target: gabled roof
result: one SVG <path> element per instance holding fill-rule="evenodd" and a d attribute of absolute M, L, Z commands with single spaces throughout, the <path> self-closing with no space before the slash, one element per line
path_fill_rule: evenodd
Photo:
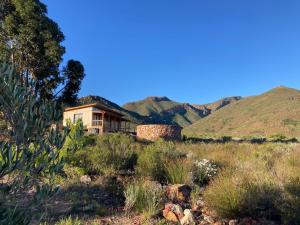
<path fill-rule="evenodd" d="M 81 109 L 85 108 L 94 107 L 100 110 L 105 111 L 120 117 L 123 119 L 121 120 L 127 121 L 127 119 L 121 117 L 125 116 L 121 113 L 111 109 L 106 106 L 99 103 L 93 103 L 91 104 L 86 104 L 74 107 L 69 107 L 64 110 L 65 112 L 69 111 L 78 110 L 76 109 Z"/>

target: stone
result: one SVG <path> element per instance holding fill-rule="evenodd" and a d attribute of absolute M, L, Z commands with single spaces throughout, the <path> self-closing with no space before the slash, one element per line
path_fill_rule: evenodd
<path fill-rule="evenodd" d="M 166 204 L 164 209 L 163 211 L 163 215 L 168 221 L 177 222 L 184 216 L 183 211 L 180 205 L 172 204 L 173 203 L 170 203 Z"/>
<path fill-rule="evenodd" d="M 176 185 L 171 185 L 167 186 L 166 190 L 166 194 L 169 199 L 173 201 L 180 202 L 188 202 L 190 198 L 190 194 L 192 190 L 190 186 L 183 184 L 174 184 Z"/>
<path fill-rule="evenodd" d="M 87 175 L 84 175 L 80 177 L 80 182 L 87 185 L 91 183 L 92 182 L 91 177 Z"/>
<path fill-rule="evenodd" d="M 138 125 L 136 128 L 137 134 L 137 138 L 143 140 L 155 141 L 161 138 L 165 139 L 166 140 L 174 140 L 178 141 L 181 140 L 181 132 L 182 128 L 178 126 L 174 125 L 153 124 L 152 124 L 148 124 L 150 125 Z"/>
<path fill-rule="evenodd" d="M 193 211 L 200 211 L 203 207 L 204 209 L 205 204 L 203 200 L 199 199 L 201 200 L 197 200 L 193 205 Z"/>
<path fill-rule="evenodd" d="M 238 224 L 238 220 L 230 220 L 228 224 L 229 225 L 237 225 Z"/>
<path fill-rule="evenodd" d="M 179 221 L 176 215 L 171 211 L 168 212 L 163 214 L 164 218 L 169 221 L 172 222 L 178 223 L 177 222 Z"/>
<path fill-rule="evenodd" d="M 184 218 L 183 216 L 180 220 L 180 224 L 183 225 L 195 225 L 196 223 L 193 215 L 190 209 L 185 209 L 184 212 Z"/>
<path fill-rule="evenodd" d="M 215 222 L 213 218 L 213 217 L 207 215 L 203 215 L 203 219 L 208 222 L 212 224 Z"/>

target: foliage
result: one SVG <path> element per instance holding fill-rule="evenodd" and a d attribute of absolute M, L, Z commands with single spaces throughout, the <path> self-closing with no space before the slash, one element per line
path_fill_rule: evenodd
<path fill-rule="evenodd" d="M 192 163 L 189 161 L 185 159 L 178 159 L 180 160 L 168 161 L 164 163 L 164 168 L 166 180 L 168 183 L 175 184 L 192 184 Z"/>
<path fill-rule="evenodd" d="M 139 180 L 128 185 L 126 189 L 124 194 L 126 199 L 125 204 L 125 210 L 127 213 L 130 212 L 135 212 L 142 213 L 146 216 L 150 217 L 156 215 L 158 211 L 159 207 L 160 204 L 162 200 L 163 190 L 160 184 L 154 182 Z"/>
<path fill-rule="evenodd" d="M 6 175 L 13 175 L 16 181 L 9 186 L 9 190 L 15 194 L 28 189 L 34 186 L 36 190 L 34 207 L 42 206 L 46 199 L 58 190 L 52 186 L 54 175 L 58 173 L 62 168 L 62 163 L 59 158 L 59 154 L 65 140 L 66 132 L 61 132 L 51 127 L 52 123 L 60 118 L 60 113 L 56 109 L 56 103 L 48 101 L 40 97 L 34 90 L 35 83 L 30 81 L 27 87 L 23 85 L 18 76 L 9 65 L 2 65 L 0 69 L 0 110 L 9 127 L 9 134 L 8 139 L 0 141 L 0 180 Z M 5 198 L 0 200 L 9 212 L 11 208 L 5 204 Z M 42 178 L 44 183 L 39 182 Z"/>
<path fill-rule="evenodd" d="M 82 119 L 81 121 L 80 119 L 75 122 L 77 123 L 71 123 L 71 121 L 67 121 L 67 124 L 70 130 L 70 131 L 67 137 L 63 148 L 64 150 L 63 155 L 61 156 L 65 156 L 68 152 L 73 153 L 78 150 L 84 147 L 85 146 L 84 135 L 84 129 Z"/>
<path fill-rule="evenodd" d="M 133 139 L 129 136 L 120 134 L 105 134 L 97 138 L 95 145 L 86 147 L 82 149 L 78 150 L 74 152 L 70 152 L 66 157 L 66 162 L 74 166 L 80 167 L 84 169 L 88 174 L 102 174 L 113 175 L 117 174 L 123 170 L 133 170 L 136 163 L 136 155 L 135 150 L 136 146 Z"/>
<path fill-rule="evenodd" d="M 63 74 L 65 78 L 66 82 L 66 84 L 59 99 L 62 102 L 68 105 L 73 105 L 76 101 L 78 97 L 78 91 L 79 93 L 81 83 L 85 75 L 84 72 L 84 68 L 82 64 L 78 61 L 73 60 L 69 60 L 66 67 L 63 70 Z"/>
<path fill-rule="evenodd" d="M 194 182 L 201 186 L 207 184 L 212 177 L 216 175 L 218 170 L 217 165 L 206 159 L 201 159 L 203 160 L 197 161 L 194 164 L 193 177 Z"/>
<path fill-rule="evenodd" d="M 282 220 L 284 224 L 295 225 L 296 225 L 300 224 L 300 213 L 299 215 L 300 209 L 300 177 L 295 177 L 297 178 L 291 178 L 289 182 L 285 184 L 284 189 L 285 190 L 284 194 L 285 200 L 281 207 L 280 207 L 282 215 Z"/>
<path fill-rule="evenodd" d="M 244 217 L 250 216 L 255 217 L 264 217 L 272 219 L 276 218 L 278 214 L 277 204 L 280 200 L 280 190 L 270 182 L 265 180 L 264 178 L 256 179 L 247 174 L 240 173 L 236 174 L 230 174 L 223 174 L 216 179 L 207 189 L 204 194 L 207 203 L 217 211 L 219 215 L 227 218 Z"/>
<path fill-rule="evenodd" d="M 160 140 L 156 142 L 145 147 L 139 155 L 137 165 L 137 173 L 141 176 L 148 177 L 154 180 L 161 182 L 166 182 L 166 178 L 167 178 L 165 163 L 169 162 L 171 167 L 172 166 L 176 167 L 176 164 L 171 164 L 171 162 L 184 158 L 185 154 L 177 150 L 176 151 L 176 147 L 173 142 L 168 142 Z M 171 168 L 170 170 L 169 172 L 171 172 Z M 180 167 L 177 168 L 180 169 Z"/>
<path fill-rule="evenodd" d="M 79 90 L 80 84 L 84 76 L 84 70 L 82 65 L 78 61 L 70 60 L 67 65 L 62 74 L 60 74 L 59 67 L 66 49 L 61 45 L 64 40 L 64 35 L 61 31 L 57 23 L 50 19 L 47 15 L 47 6 L 38 0 L 2 0 L 0 7 L 1 12 L 0 19 L 0 60 L 8 61 L 16 65 L 16 69 L 22 75 L 22 79 L 27 86 L 29 81 L 32 77 L 36 82 L 35 88 L 43 97 L 52 98 L 54 90 L 66 80 L 66 83 L 61 100 L 71 103 L 77 96 L 76 94 Z"/>

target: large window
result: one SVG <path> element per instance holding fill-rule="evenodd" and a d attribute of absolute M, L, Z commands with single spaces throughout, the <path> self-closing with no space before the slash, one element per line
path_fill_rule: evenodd
<path fill-rule="evenodd" d="M 76 123 L 80 118 L 82 121 L 83 114 L 81 113 L 77 113 L 79 114 L 74 114 L 73 122 Z"/>

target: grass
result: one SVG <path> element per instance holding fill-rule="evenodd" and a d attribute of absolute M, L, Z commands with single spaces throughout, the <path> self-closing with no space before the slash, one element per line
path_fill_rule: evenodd
<path fill-rule="evenodd" d="M 113 135 L 101 137 L 93 144 L 79 150 L 80 154 L 73 154 L 74 158 L 65 165 L 65 171 L 66 177 L 61 178 L 60 184 L 71 186 L 64 189 L 68 200 L 74 202 L 75 216 L 77 212 L 95 216 L 112 215 L 104 211 L 107 205 L 101 204 L 102 200 L 98 202 L 92 195 L 96 194 L 106 199 L 102 193 L 119 200 L 112 207 L 123 207 L 128 215 L 141 215 L 148 218 L 158 215 L 163 206 L 164 197 L 161 185 L 172 184 L 190 184 L 193 189 L 191 199 L 194 204 L 199 198 L 203 198 L 211 210 L 215 211 L 220 217 L 233 219 L 243 217 L 266 218 L 274 220 L 282 224 L 299 224 L 300 194 L 300 149 L 298 144 L 271 143 L 259 144 L 227 142 L 223 143 L 175 143 L 160 141 L 151 144 L 139 143 L 126 136 Z M 105 177 L 98 185 L 93 184 L 86 186 L 69 183 L 74 182 L 82 175 L 88 173 L 95 177 Z M 123 174 L 119 172 L 124 168 L 132 170 L 131 174 Z M 201 162 L 199 168 L 195 168 L 196 162 Z M 216 168 L 217 173 L 209 174 Z M 136 161 L 131 160 L 134 155 Z"/>
<path fill-rule="evenodd" d="M 146 217 L 148 218 L 153 216 L 157 214 L 163 197 L 163 190 L 160 184 L 154 182 L 142 180 L 138 180 L 133 183 L 128 185 L 124 193 L 126 199 L 125 204 L 125 210 L 127 213 L 132 212 L 136 212 L 141 213 Z"/>

